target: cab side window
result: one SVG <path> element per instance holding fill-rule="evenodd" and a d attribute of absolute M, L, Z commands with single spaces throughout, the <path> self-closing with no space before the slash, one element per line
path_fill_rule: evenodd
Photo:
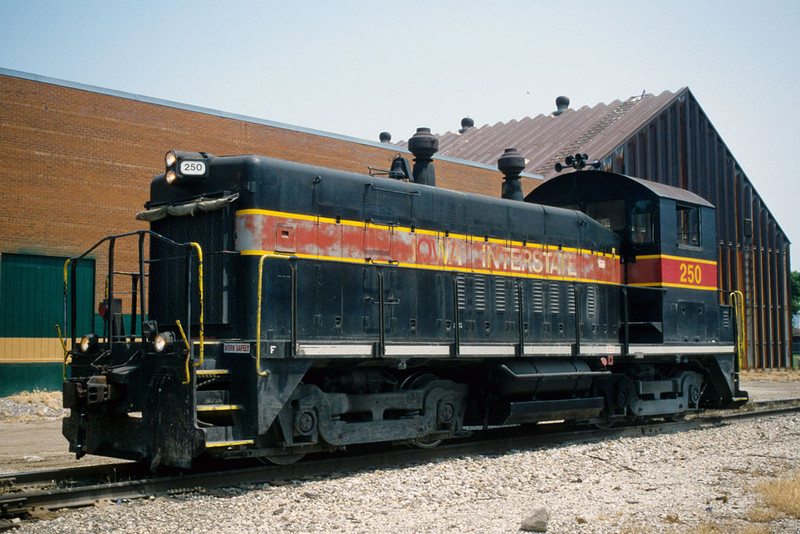
<path fill-rule="evenodd" d="M 676 207 L 676 233 L 679 246 L 692 246 L 697 247 L 701 246 L 700 223 L 700 208 L 696 206 L 682 205 L 678 204 Z"/>
<path fill-rule="evenodd" d="M 639 244 L 649 244 L 654 242 L 654 203 L 650 200 L 639 200 L 634 202 L 631 211 L 631 215 L 630 238 L 632 243 Z"/>
<path fill-rule="evenodd" d="M 625 227 L 625 200 L 610 200 L 608 201 L 603 201 L 588 203 L 586 205 L 585 213 L 607 228 L 618 233 L 622 231 Z"/>

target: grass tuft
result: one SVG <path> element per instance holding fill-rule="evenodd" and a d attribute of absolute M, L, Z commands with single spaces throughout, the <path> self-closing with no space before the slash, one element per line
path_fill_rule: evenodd
<path fill-rule="evenodd" d="M 792 369 L 769 369 L 765 370 L 756 370 L 744 371 L 739 375 L 743 381 L 800 381 L 800 370 Z"/>
<path fill-rule="evenodd" d="M 775 510 L 790 517 L 796 518 L 800 518 L 800 471 L 796 471 L 786 478 L 781 478 L 760 482 L 756 487 L 762 501 L 767 508 Z"/>
<path fill-rule="evenodd" d="M 51 409 L 58 410 L 62 409 L 62 393 L 59 391 L 43 391 L 35 390 L 31 392 L 23 392 L 10 396 L 9 399 L 19 404 L 30 404 L 43 405 Z"/>

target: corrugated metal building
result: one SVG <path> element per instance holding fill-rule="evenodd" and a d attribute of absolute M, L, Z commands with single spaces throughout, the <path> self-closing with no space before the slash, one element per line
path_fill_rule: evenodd
<path fill-rule="evenodd" d="M 549 178 L 556 174 L 554 164 L 573 154 L 584 153 L 601 161 L 601 169 L 630 175 L 686 189 L 706 198 L 717 207 L 719 301 L 727 300 L 726 292 L 738 290 L 745 294 L 748 356 L 744 366 L 757 369 L 787 367 L 791 365 L 790 270 L 789 240 L 689 89 L 684 88 L 675 93 L 648 94 L 576 110 L 562 106 L 555 113 L 440 135 L 440 155 L 490 164 L 497 161 L 505 148 L 516 147 L 527 160 L 526 172 Z"/>

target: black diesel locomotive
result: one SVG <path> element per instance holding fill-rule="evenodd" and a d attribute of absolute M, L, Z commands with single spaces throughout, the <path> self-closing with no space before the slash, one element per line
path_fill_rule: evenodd
<path fill-rule="evenodd" d="M 523 199 L 519 179 L 525 161 L 511 148 L 497 162 L 505 177 L 501 199 L 436 188 L 431 157 L 438 147 L 435 138 L 422 129 L 408 142 L 415 159 L 414 170 L 399 156 L 385 176 L 363 175 L 256 156 L 214 156 L 204 153 L 168 152 L 165 173 L 153 179 L 150 199 L 136 218 L 150 222 L 150 230 L 106 238 L 81 257 L 108 243 L 110 260 L 101 310 L 103 330 L 82 337 L 71 326 L 72 349 L 65 349 L 64 405 L 72 410 L 62 425 L 72 451 L 187 467 L 200 457 L 261 457 L 286 464 L 309 452 L 337 450 L 356 443 L 391 442 L 429 446 L 468 433 L 470 427 L 523 424 L 562 419 L 600 425 L 641 418 L 675 417 L 707 407 L 730 407 L 747 399 L 738 387 L 737 306 L 718 305 L 714 208 L 700 197 L 680 189 L 601 171 L 577 171 L 549 180 Z M 130 241 L 139 265 L 122 272 L 120 252 Z M 65 292 L 65 315 L 80 315 L 72 282 Z"/>

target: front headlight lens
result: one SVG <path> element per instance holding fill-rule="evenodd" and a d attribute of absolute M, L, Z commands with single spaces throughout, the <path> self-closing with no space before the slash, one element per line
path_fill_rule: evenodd
<path fill-rule="evenodd" d="M 88 353 L 92 351 L 96 348 L 97 342 L 97 338 L 96 334 L 89 334 L 82 337 L 80 341 L 80 351 L 83 353 Z"/>
<path fill-rule="evenodd" d="M 176 163 L 177 159 L 177 154 L 173 151 L 168 151 L 165 156 L 165 161 L 166 167 L 170 167 Z"/>
<path fill-rule="evenodd" d="M 170 185 L 171 185 L 175 182 L 177 178 L 177 174 L 176 173 L 173 169 L 171 169 L 166 172 L 165 176 L 166 182 Z"/>
<path fill-rule="evenodd" d="M 166 348 L 167 344 L 167 340 L 163 334 L 157 334 L 154 340 L 154 347 L 157 352 L 162 352 Z"/>
<path fill-rule="evenodd" d="M 169 344 L 173 342 L 175 338 L 173 333 L 169 332 L 163 332 L 156 335 L 154 339 L 154 348 L 158 353 L 162 352 L 166 349 Z"/>

